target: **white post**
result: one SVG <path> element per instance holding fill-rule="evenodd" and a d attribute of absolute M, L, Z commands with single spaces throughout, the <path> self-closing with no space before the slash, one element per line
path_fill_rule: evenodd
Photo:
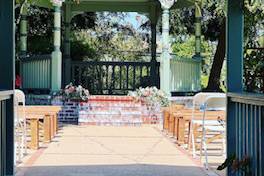
<path fill-rule="evenodd" d="M 161 70 L 160 73 L 160 84 L 161 90 L 162 90 L 169 96 L 171 96 L 171 92 L 170 87 L 171 89 L 170 80 L 170 62 L 171 56 L 169 51 L 170 47 L 169 28 L 169 10 L 173 5 L 175 1 L 176 0 L 159 0 L 161 4 L 162 8 L 162 52 L 160 63 Z"/>
<path fill-rule="evenodd" d="M 54 0 L 53 0 L 54 12 L 54 50 L 52 53 L 52 58 L 51 65 L 52 69 L 51 83 L 51 87 L 52 91 L 57 91 L 61 89 L 62 73 L 62 54 L 60 49 L 61 45 L 61 11 L 62 1 Z"/>

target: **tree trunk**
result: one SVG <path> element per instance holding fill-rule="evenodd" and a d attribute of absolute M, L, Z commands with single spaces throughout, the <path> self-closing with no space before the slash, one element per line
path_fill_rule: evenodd
<path fill-rule="evenodd" d="M 208 84 L 206 89 L 204 90 L 209 91 L 217 92 L 215 91 L 221 91 L 220 86 L 221 71 L 222 69 L 225 56 L 226 42 L 226 29 L 225 20 L 224 20 L 221 26 L 218 43 L 216 51 L 210 73 Z"/>

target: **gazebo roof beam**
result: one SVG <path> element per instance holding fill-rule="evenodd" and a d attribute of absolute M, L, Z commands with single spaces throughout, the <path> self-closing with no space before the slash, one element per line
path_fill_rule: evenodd
<path fill-rule="evenodd" d="M 151 3 L 147 2 L 140 2 L 142 3 L 136 2 L 116 2 L 112 1 L 107 2 L 97 1 L 98 2 L 92 1 L 84 1 L 86 2 L 82 2 L 79 4 L 72 4 L 72 11 L 94 12 L 106 11 L 117 12 L 143 12 L 147 13 L 150 11 Z"/>

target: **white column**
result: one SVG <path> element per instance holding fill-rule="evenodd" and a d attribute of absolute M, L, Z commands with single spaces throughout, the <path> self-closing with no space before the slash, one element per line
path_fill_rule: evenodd
<path fill-rule="evenodd" d="M 52 72 L 51 81 L 51 87 L 52 91 L 57 91 L 61 89 L 62 73 L 62 54 L 60 49 L 61 45 L 61 3 L 53 3 L 54 9 L 54 52 L 53 50 L 52 55 L 51 68 L 52 66 L 51 74 Z"/>
<path fill-rule="evenodd" d="M 171 56 L 169 51 L 171 44 L 170 45 L 169 30 L 169 10 L 173 5 L 175 1 L 176 0 L 159 0 L 161 4 L 162 8 L 162 53 L 160 63 L 160 87 L 168 96 L 171 96 L 171 92 L 170 87 L 171 89 L 170 78 L 170 62 Z"/>

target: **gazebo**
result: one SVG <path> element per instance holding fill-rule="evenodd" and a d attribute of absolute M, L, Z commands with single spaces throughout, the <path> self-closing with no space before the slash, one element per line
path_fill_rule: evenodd
<path fill-rule="evenodd" d="M 147 85 L 159 87 L 169 95 L 173 92 L 196 92 L 201 90 L 200 78 L 201 72 L 201 43 L 201 19 L 200 2 L 193 0 L 133 0 L 84 0 L 76 1 L 68 0 L 64 1 L 56 0 L 52 1 L 48 0 L 34 0 L 23 4 L 22 16 L 20 24 L 20 47 L 21 69 L 20 74 L 22 78 L 22 90 L 39 89 L 47 89 L 53 91 L 58 91 L 63 86 L 73 81 L 77 84 L 81 84 L 89 89 L 89 86 L 83 73 L 87 70 L 92 70 L 96 69 L 105 71 L 107 76 L 99 75 L 94 82 L 100 80 L 96 88 L 111 94 L 115 91 L 124 94 L 130 90 L 134 90 L 143 85 L 144 76 L 147 77 Z M 99 11 L 122 12 L 137 12 L 146 14 L 151 22 L 151 62 L 73 62 L 71 58 L 70 34 L 71 28 L 71 21 L 74 16 L 84 12 L 101 12 Z M 47 8 L 54 9 L 54 50 L 51 55 L 47 53 L 45 56 L 35 56 L 27 57 L 27 10 L 29 5 L 33 5 Z M 169 9 L 188 7 L 194 6 L 196 10 L 196 30 L 195 34 L 196 36 L 195 53 L 193 58 L 179 58 L 170 54 L 169 49 L 170 45 L 169 30 Z M 158 63 L 157 58 L 156 49 L 157 23 L 161 13 L 162 15 L 162 53 Z M 62 22 L 64 25 L 63 42 L 61 31 Z M 63 43 L 63 54 L 61 51 L 61 43 Z M 129 85 L 129 80 L 133 81 L 132 85 Z M 120 77 L 124 77 L 125 83 Z M 145 76 L 141 73 L 147 72 Z M 103 83 L 102 79 L 106 79 Z"/>
<path fill-rule="evenodd" d="M 246 156 L 250 158 L 250 167 L 253 175 L 258 176 L 263 175 L 264 171 L 263 162 L 264 154 L 263 150 L 264 146 L 263 136 L 264 130 L 264 98 L 263 94 L 254 94 L 243 91 L 243 25 L 244 19 L 243 8 L 244 0 L 227 0 L 227 45 L 226 49 L 227 53 L 227 84 L 228 88 L 227 111 L 227 156 L 231 156 L 235 154 L 240 161 Z M 1 142 L 0 149 L 0 175 L 7 176 L 11 176 L 15 175 L 14 168 L 14 108 L 13 104 L 14 84 L 15 40 L 14 27 L 14 1 L 0 0 L 0 68 L 1 72 L 0 77 L 0 123 L 1 127 L 0 138 Z M 61 65 L 61 54 L 59 49 L 60 43 L 60 11 L 61 3 L 55 3 L 55 27 L 54 38 L 56 39 L 54 43 L 55 47 L 53 55 L 54 60 L 52 66 L 55 71 Z M 166 43 L 168 35 L 168 9 L 173 5 L 173 1 L 168 1 L 168 7 L 163 1 L 163 35 L 164 39 L 163 52 L 164 61 L 162 68 L 169 65 L 166 60 L 169 55 Z M 57 82 L 61 82 L 60 72 L 53 72 L 53 89 L 57 89 L 61 86 Z M 232 167 L 229 165 L 227 175 L 233 175 Z M 168 86 L 168 81 L 166 78 L 162 83 L 164 87 Z M 169 73 L 164 71 L 162 78 Z M 236 173 L 237 176 L 244 175 L 241 173 Z M 137 2 L 142 2 L 138 0 Z"/>

